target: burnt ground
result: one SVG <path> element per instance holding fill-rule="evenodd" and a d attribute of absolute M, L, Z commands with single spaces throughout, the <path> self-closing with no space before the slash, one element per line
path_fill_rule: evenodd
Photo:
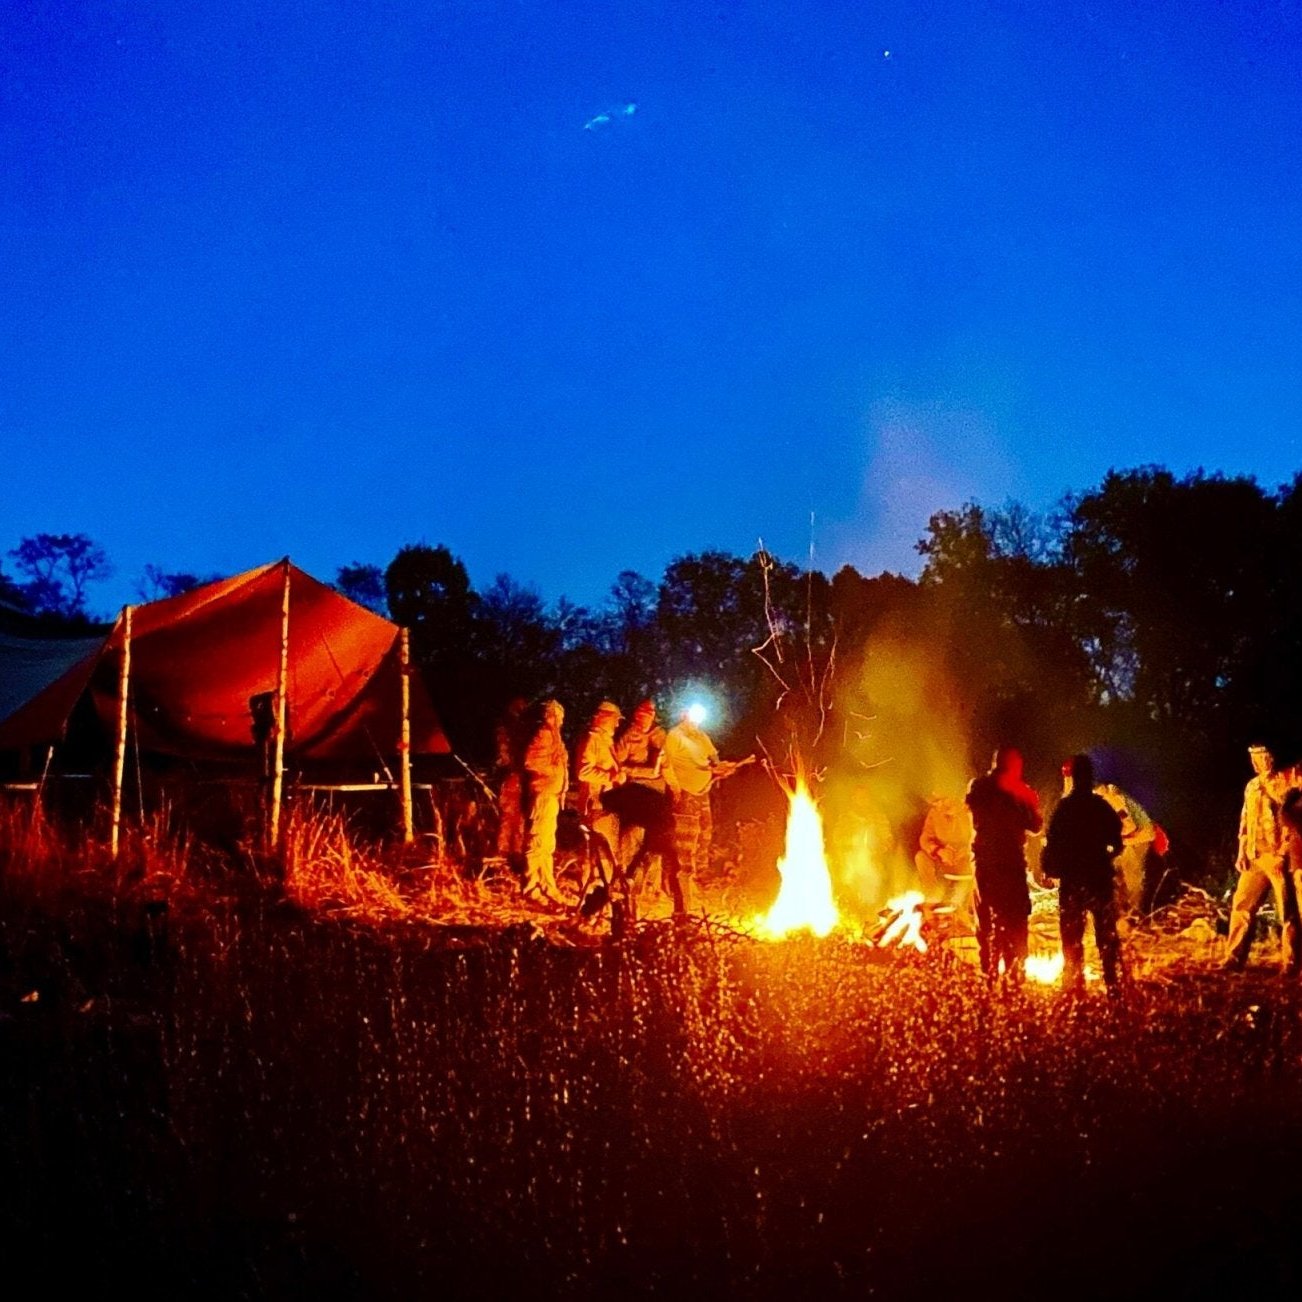
<path fill-rule="evenodd" d="M 1138 981 L 1120 1010 L 1096 994 L 1070 1005 L 1049 989 L 990 995 L 966 965 L 879 953 L 841 941 L 761 943 L 707 929 L 651 924 L 625 945 L 561 946 L 530 926 L 455 929 L 400 922 L 371 927 L 255 900 L 170 914 L 84 900 L 37 908 L 7 901 L 0 950 L 0 1232 L 8 1276 L 30 1270 L 47 1291 L 88 1284 L 137 1296 L 276 1297 L 728 1296 L 937 1296 L 951 1289 L 1012 1297 L 1217 1296 L 1296 1290 L 1301 1276 L 1302 991 L 1262 967 L 1231 979 L 1190 964 Z"/>

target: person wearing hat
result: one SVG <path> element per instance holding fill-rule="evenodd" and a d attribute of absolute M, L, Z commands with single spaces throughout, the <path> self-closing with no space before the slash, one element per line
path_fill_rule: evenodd
<path fill-rule="evenodd" d="M 626 873 L 638 876 L 639 910 L 650 906 L 668 886 L 668 873 L 672 873 L 674 865 L 664 866 L 673 853 L 673 811 L 662 770 L 662 752 L 666 736 L 665 729 L 657 724 L 655 703 L 647 698 L 639 703 L 615 741 L 615 755 L 628 781 L 622 788 L 608 795 L 607 804 L 614 807 L 620 818 L 619 862 Z"/>
<path fill-rule="evenodd" d="M 710 794 L 716 777 L 725 776 L 732 767 L 724 765 L 712 740 L 700 725 L 705 711 L 698 704 L 683 710 L 678 723 L 667 732 L 662 754 L 662 772 L 671 794 L 676 868 L 669 883 L 675 914 L 681 916 L 693 912 L 695 905 L 695 884 L 708 875 L 712 840 L 712 816 Z"/>
<path fill-rule="evenodd" d="M 665 790 L 660 771 L 660 755 L 665 739 L 665 730 L 656 724 L 656 709 L 653 700 L 645 699 L 638 704 L 626 725 L 619 733 L 615 746 L 615 756 L 631 780 L 657 786 L 660 791 Z"/>
<path fill-rule="evenodd" d="M 529 807 L 525 862 L 524 896 L 536 904 L 567 903 L 557 886 L 554 869 L 557 821 L 568 783 L 568 766 L 566 748 L 560 732 L 565 710 L 557 700 L 543 702 L 541 723 L 533 735 L 525 752 L 524 765 Z"/>
<path fill-rule="evenodd" d="M 1087 913 L 1092 917 L 1097 947 L 1109 996 L 1120 995 L 1121 967 L 1115 896 L 1114 861 L 1124 846 L 1122 818 L 1107 800 L 1094 792 L 1094 768 L 1089 755 L 1077 754 L 1062 769 L 1070 788 L 1050 818 L 1041 864 L 1045 876 L 1059 880 L 1059 924 L 1064 961 L 1062 986 L 1071 993 L 1084 992 L 1084 933 Z"/>
<path fill-rule="evenodd" d="M 594 831 L 605 839 L 614 858 L 619 839 L 619 818 L 602 804 L 605 794 L 625 781 L 625 776 L 615 753 L 615 731 L 623 717 L 618 705 L 608 700 L 599 705 L 593 715 L 588 729 L 581 739 L 575 753 L 575 771 L 578 813 Z"/>
<path fill-rule="evenodd" d="M 1222 965 L 1225 970 L 1241 970 L 1247 961 L 1255 917 L 1268 891 L 1273 892 L 1277 916 L 1281 927 L 1282 965 L 1285 971 L 1295 971 L 1299 962 L 1299 917 L 1296 874 L 1290 871 L 1289 855 L 1290 831 L 1283 810 L 1290 791 L 1299 788 L 1300 775 L 1295 768 L 1279 769 L 1270 748 L 1256 742 L 1247 749 L 1254 774 L 1245 787 L 1238 832 L 1238 846 L 1235 866 L 1239 875 L 1233 895 L 1226 956 Z"/>

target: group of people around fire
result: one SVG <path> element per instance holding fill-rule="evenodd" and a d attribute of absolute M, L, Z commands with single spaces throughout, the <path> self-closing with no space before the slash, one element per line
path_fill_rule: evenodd
<path fill-rule="evenodd" d="M 1087 754 L 1076 754 L 1062 766 L 1064 793 L 1045 826 L 1038 794 L 1024 779 L 1022 755 L 1010 745 L 997 749 L 990 771 L 970 783 L 961 808 L 954 800 L 934 799 L 923 829 L 917 861 L 925 892 L 961 905 L 967 900 L 952 884 L 971 884 L 981 968 L 989 978 L 1020 979 L 1028 954 L 1030 905 L 1027 841 L 1043 832 L 1040 875 L 1058 884 L 1064 987 L 1077 992 L 1085 987 L 1084 936 L 1090 920 L 1108 993 L 1120 993 L 1122 974 L 1118 921 L 1119 908 L 1140 909 L 1147 900 L 1146 881 L 1149 855 L 1164 856 L 1169 846 L 1164 832 L 1131 797 L 1112 784 L 1096 786 L 1094 764 Z M 1223 969 L 1240 971 L 1246 963 L 1256 916 L 1267 895 L 1272 893 L 1281 933 L 1281 966 L 1286 975 L 1302 969 L 1299 945 L 1299 898 L 1302 893 L 1302 768 L 1279 766 L 1269 747 L 1254 743 L 1247 752 L 1254 772 L 1245 789 L 1238 830 L 1236 861 L 1237 881 L 1232 900 Z"/>
<path fill-rule="evenodd" d="M 522 697 L 511 702 L 497 729 L 499 855 L 521 869 L 523 898 L 542 908 L 573 907 L 576 901 L 557 880 L 557 831 L 563 809 L 571 808 L 596 860 L 626 886 L 635 879 L 644 904 L 663 891 L 677 916 L 690 913 L 697 903 L 697 884 L 707 875 L 712 837 L 711 790 L 745 762 L 724 762 L 704 728 L 701 706 L 690 706 L 667 729 L 658 722 L 654 701 L 642 700 L 627 719 L 615 702 L 601 701 L 571 754 L 562 736 L 563 706 L 547 699 L 532 717 Z M 1025 780 L 1022 754 L 1013 746 L 1000 746 L 987 773 L 972 780 L 963 798 L 936 794 L 929 802 L 914 862 L 924 897 L 974 921 L 981 968 L 988 977 L 1019 981 L 1028 955 L 1031 905 L 1027 843 L 1041 843 L 1038 876 L 1058 883 L 1064 987 L 1078 992 L 1085 983 L 1084 936 L 1091 921 L 1108 992 L 1119 992 L 1122 974 L 1118 919 L 1122 910 L 1139 911 L 1151 902 L 1151 861 L 1168 853 L 1167 836 L 1137 801 L 1114 784 L 1097 784 L 1091 756 L 1077 753 L 1062 766 L 1063 795 L 1046 823 L 1037 792 Z M 1282 966 L 1290 973 L 1302 967 L 1299 902 L 1302 891 L 1302 767 L 1280 767 L 1267 745 L 1249 747 L 1253 775 L 1245 789 L 1239 825 L 1234 891 L 1224 967 L 1239 970 L 1246 964 L 1256 914 L 1271 894 L 1282 933 Z"/>
<path fill-rule="evenodd" d="M 675 916 L 692 912 L 696 903 L 696 883 L 707 874 L 712 840 L 711 791 L 715 783 L 740 766 L 722 759 L 702 724 L 705 712 L 698 704 L 685 708 L 671 728 L 660 726 L 654 701 L 642 700 L 626 720 L 617 703 L 603 700 L 597 707 L 571 755 L 561 734 L 566 712 L 557 700 L 544 701 L 532 723 L 526 702 L 519 697 L 509 705 L 496 734 L 499 816 L 498 854 L 521 867 L 524 899 L 543 908 L 572 907 L 575 901 L 557 879 L 557 832 L 563 809 L 573 809 L 583 835 L 590 839 L 590 860 L 598 874 L 626 884 L 636 877 L 643 899 L 662 891 L 669 895 Z"/>

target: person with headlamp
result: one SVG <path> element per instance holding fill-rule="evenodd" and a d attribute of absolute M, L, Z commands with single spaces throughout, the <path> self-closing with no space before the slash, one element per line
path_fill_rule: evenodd
<path fill-rule="evenodd" d="M 701 703 L 695 702 L 683 709 L 679 721 L 666 735 L 662 752 L 661 772 L 672 798 L 676 857 L 670 888 L 676 916 L 694 912 L 698 884 L 708 875 L 712 836 L 711 791 L 715 782 L 732 774 L 745 762 L 722 761 L 714 744 L 702 727 L 707 711 Z"/>

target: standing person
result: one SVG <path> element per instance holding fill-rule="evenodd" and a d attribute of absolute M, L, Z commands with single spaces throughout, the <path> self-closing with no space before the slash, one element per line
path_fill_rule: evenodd
<path fill-rule="evenodd" d="M 1115 896 L 1114 861 L 1124 845 L 1122 818 L 1107 800 L 1094 792 L 1094 769 L 1089 755 L 1077 754 L 1063 770 L 1071 785 L 1049 821 L 1042 863 L 1045 875 L 1059 880 L 1059 924 L 1064 961 L 1063 988 L 1073 994 L 1084 992 L 1084 931 L 1087 912 L 1092 916 L 1095 938 L 1109 995 L 1115 997 L 1120 995 L 1120 955 Z"/>
<path fill-rule="evenodd" d="M 612 794 L 610 800 L 620 817 L 619 863 L 625 872 L 632 876 L 641 864 L 647 865 L 639 883 L 639 900 L 648 903 L 660 892 L 664 873 L 663 862 L 673 849 L 673 816 L 669 793 L 662 772 L 662 752 L 667 732 L 656 723 L 655 704 L 649 698 L 639 703 L 625 727 L 615 739 L 615 757 L 627 779 L 625 786 Z"/>
<path fill-rule="evenodd" d="M 969 812 L 964 803 L 953 795 L 936 793 L 928 799 L 928 808 L 919 838 L 919 848 L 915 854 L 915 865 L 925 898 L 932 903 L 948 903 L 959 913 L 966 913 L 971 893 L 973 873 L 972 850 L 973 827 Z"/>
<path fill-rule="evenodd" d="M 495 770 L 499 816 L 496 850 L 517 872 L 521 864 L 525 841 L 524 792 L 524 758 L 529 739 L 525 716 L 527 705 L 525 698 L 518 696 L 511 699 L 495 729 Z"/>
<path fill-rule="evenodd" d="M 1287 790 L 1281 806 L 1281 817 L 1285 825 L 1285 836 L 1287 885 L 1291 894 L 1295 923 L 1302 908 L 1302 788 L 1295 786 Z M 1302 956 L 1296 936 L 1291 951 L 1285 953 L 1283 971 L 1289 975 L 1296 975 L 1302 967 Z"/>
<path fill-rule="evenodd" d="M 708 875 L 712 836 L 711 789 L 716 779 L 727 777 L 739 767 L 738 763 L 722 761 L 713 742 L 700 726 L 705 716 L 704 706 L 695 703 L 682 712 L 679 722 L 666 735 L 662 753 L 662 773 L 672 798 L 676 863 L 670 864 L 670 885 L 675 914 L 682 915 L 693 911 L 695 903 L 695 885 Z"/>
<path fill-rule="evenodd" d="M 528 800 L 528 828 L 525 855 L 524 897 L 534 903 L 567 903 L 558 888 L 554 872 L 557 821 L 568 783 L 568 759 L 561 731 L 564 715 L 564 708 L 556 700 L 547 700 L 542 707 L 542 720 L 525 751 L 524 766 Z"/>
<path fill-rule="evenodd" d="M 982 970 L 991 981 L 998 976 L 1001 960 L 1007 977 L 1020 983 L 1027 953 L 1030 904 L 1025 848 L 1026 834 L 1039 832 L 1043 825 L 1037 793 L 1025 783 L 1023 759 L 1017 748 L 1002 745 L 995 753 L 991 771 L 970 783 L 965 799 L 972 816 L 975 832 L 973 846 L 976 879 L 978 940 Z"/>
<path fill-rule="evenodd" d="M 656 709 L 653 701 L 647 698 L 638 704 L 626 726 L 619 732 L 615 744 L 615 756 L 631 780 L 646 784 L 659 784 L 658 789 L 663 790 L 664 786 L 660 774 L 660 757 L 666 738 L 666 730 L 656 724 Z"/>
<path fill-rule="evenodd" d="M 1116 865 L 1123 890 L 1122 908 L 1141 914 L 1147 906 L 1149 892 L 1147 888 L 1149 852 L 1155 854 L 1159 828 L 1141 804 L 1115 784 L 1106 784 L 1095 787 L 1095 792 L 1117 812 L 1121 820 L 1124 845 Z"/>
<path fill-rule="evenodd" d="M 605 794 L 623 783 L 625 779 L 621 766 L 615 755 L 615 731 L 623 716 L 617 705 L 610 701 L 603 701 L 597 708 L 575 754 L 575 774 L 578 796 L 578 812 L 596 834 L 604 838 L 613 860 L 619 841 L 619 817 L 602 802 Z"/>
<path fill-rule="evenodd" d="M 1300 786 L 1297 769 L 1279 769 L 1268 746 L 1254 743 L 1247 752 L 1255 774 L 1246 785 L 1239 824 L 1236 866 L 1239 875 L 1232 901 L 1225 970 L 1242 970 L 1247 960 L 1255 916 L 1269 889 L 1274 893 L 1277 916 L 1281 925 L 1282 967 L 1291 972 L 1298 964 L 1298 903 L 1292 877 L 1288 870 L 1288 828 L 1282 809 L 1290 791 Z"/>

